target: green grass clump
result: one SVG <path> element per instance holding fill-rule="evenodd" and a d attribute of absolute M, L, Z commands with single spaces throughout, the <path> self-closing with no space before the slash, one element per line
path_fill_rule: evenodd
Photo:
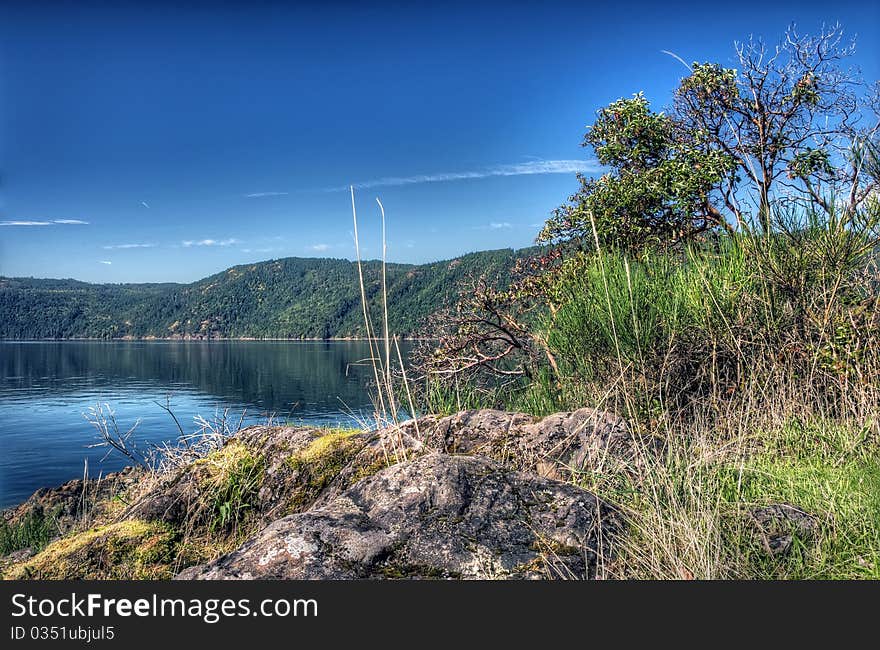
<path fill-rule="evenodd" d="M 233 441 L 196 463 L 206 471 L 200 482 L 202 508 L 208 515 L 210 531 L 215 532 L 234 533 L 246 520 L 254 508 L 265 471 L 265 459 L 238 441 Z"/>
<path fill-rule="evenodd" d="M 816 458 L 806 461 L 792 462 L 765 457 L 743 469 L 741 501 L 794 503 L 819 517 L 820 527 L 817 541 L 808 540 L 778 563 L 771 562 L 760 553 L 744 554 L 746 558 L 756 555 L 753 570 L 758 577 L 820 579 L 880 578 L 880 465 L 856 463 L 835 466 L 828 463 L 828 459 Z"/>
<path fill-rule="evenodd" d="M 753 569 L 759 577 L 822 579 L 880 578 L 880 447 L 869 426 L 848 426 L 825 420 L 806 421 L 795 420 L 780 428 L 775 434 L 763 436 L 763 449 L 744 462 L 734 482 L 734 472 L 727 472 L 722 495 L 732 503 L 788 503 L 797 505 L 819 518 L 818 537 L 777 562 L 767 562 L 764 554 L 751 554 L 757 561 Z"/>
<path fill-rule="evenodd" d="M 0 524 L 0 556 L 22 549 L 29 548 L 35 553 L 45 547 L 59 532 L 54 517 L 46 514 L 43 508 L 36 507 L 30 509 L 13 523 L 3 520 Z"/>
<path fill-rule="evenodd" d="M 577 256 L 565 262 L 562 270 L 559 287 L 563 300 L 560 308 L 546 324 L 549 343 L 570 366 L 571 371 L 592 376 L 610 364 L 653 362 L 655 353 L 668 345 L 670 341 L 698 334 L 707 341 L 728 341 L 733 324 L 739 321 L 748 296 L 754 294 L 756 286 L 741 246 L 736 240 L 726 239 L 718 249 L 692 247 L 681 253 L 645 253 L 636 260 L 617 252 Z"/>

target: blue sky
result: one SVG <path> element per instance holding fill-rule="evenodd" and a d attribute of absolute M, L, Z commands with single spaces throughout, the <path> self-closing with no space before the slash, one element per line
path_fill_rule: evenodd
<path fill-rule="evenodd" d="M 191 281 L 235 264 L 288 256 L 353 257 L 348 183 L 356 185 L 363 246 L 367 256 L 379 255 L 377 196 L 382 198 L 388 217 L 389 260 L 421 263 L 480 249 L 529 246 L 547 214 L 576 188 L 575 171 L 596 169 L 579 143 L 598 106 L 641 90 L 661 109 L 685 69 L 661 50 L 672 50 L 686 60 L 731 62 L 733 41 L 755 33 L 774 41 L 793 20 L 804 31 L 814 31 L 824 22 L 840 21 L 858 40 L 856 62 L 868 79 L 880 78 L 880 8 L 867 2 L 657 3 L 639 8 L 629 3 L 439 3 L 435 6 L 332 4 L 290 6 L 265 2 L 243 4 L 55 3 L 3 3 L 0 21 L 0 276 L 70 277 L 106 282 Z"/>

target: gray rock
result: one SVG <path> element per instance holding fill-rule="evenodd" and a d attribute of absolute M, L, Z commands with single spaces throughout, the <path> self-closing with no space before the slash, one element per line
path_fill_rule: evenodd
<path fill-rule="evenodd" d="M 575 411 L 558 413 L 542 418 L 536 418 L 527 414 L 486 409 L 464 411 L 442 418 L 430 416 L 402 424 L 398 429 L 390 428 L 378 433 L 387 439 L 397 436 L 407 436 L 421 442 L 426 448 L 446 453 L 480 455 L 491 457 L 515 469 L 536 472 L 543 476 L 564 479 L 583 469 L 601 470 L 638 459 L 641 446 L 653 451 L 658 447 L 655 440 L 638 440 L 623 419 L 611 413 L 589 408 L 582 408 Z"/>
<path fill-rule="evenodd" d="M 623 521 L 615 509 L 587 491 L 568 484 L 507 469 L 498 462 L 484 458 L 429 453 L 384 469 L 360 482 L 322 506 L 277 520 L 235 551 L 212 562 L 183 571 L 177 579 L 280 579 L 447 578 L 509 579 L 532 578 L 594 578 L 601 558 L 607 558 Z"/>
<path fill-rule="evenodd" d="M 787 555 L 793 547 L 795 538 L 803 542 L 815 539 L 819 526 L 818 518 L 795 506 L 783 503 L 778 503 L 756 508 L 751 511 L 750 516 L 755 526 L 755 530 L 766 551 L 773 555 Z"/>
<path fill-rule="evenodd" d="M 338 476 L 316 500 L 315 505 L 326 504 L 359 480 L 395 463 L 413 459 L 432 451 L 451 454 L 482 455 L 493 459 L 511 469 L 536 473 L 541 476 L 563 480 L 576 480 L 581 471 L 626 471 L 660 448 L 658 440 L 635 437 L 625 421 L 611 413 L 583 407 L 573 412 L 563 412 L 540 418 L 523 413 L 486 409 L 461 411 L 445 418 L 431 415 L 377 430 Z"/>
<path fill-rule="evenodd" d="M 536 473 L 545 477 L 571 481 L 582 470 L 616 471 L 638 460 L 643 450 L 656 450 L 654 441 L 643 441 L 634 436 L 624 420 L 610 413 L 587 408 L 537 419 L 527 414 L 484 409 L 464 411 L 446 417 L 428 416 L 372 432 L 349 436 L 321 454 L 306 453 L 324 432 L 311 427 L 251 427 L 238 433 L 228 444 L 242 444 L 266 461 L 265 474 L 258 496 L 252 505 L 254 514 L 265 524 L 279 517 L 329 503 L 357 482 L 397 463 L 414 459 L 432 451 L 450 454 L 480 455 L 494 459 L 511 469 Z M 124 517 L 164 521 L 176 526 L 197 523 L 206 466 L 196 461 L 175 474 L 164 477 L 129 509 Z M 296 460 L 298 456 L 309 456 L 302 463 Z"/>
<path fill-rule="evenodd" d="M 14 551 L 4 556 L 0 556 L 0 575 L 4 574 L 6 570 L 17 564 L 25 561 L 34 556 L 33 550 L 29 547 L 15 551 Z"/>

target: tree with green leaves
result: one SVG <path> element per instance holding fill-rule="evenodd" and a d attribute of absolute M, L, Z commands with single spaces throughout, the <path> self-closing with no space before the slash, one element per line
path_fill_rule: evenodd
<path fill-rule="evenodd" d="M 580 189 L 566 204 L 557 209 L 540 234 L 539 240 L 597 239 L 599 244 L 613 244 L 629 249 L 639 249 L 652 244 L 664 244 L 682 240 L 717 226 L 727 227 L 727 222 L 713 203 L 712 192 L 733 170 L 733 162 L 725 153 L 707 148 L 699 140 L 691 141 L 683 138 L 673 119 L 664 114 L 651 111 L 647 99 L 640 93 L 629 99 L 621 99 L 600 110 L 596 121 L 586 134 L 583 145 L 592 147 L 599 162 L 612 170 L 596 179 L 579 175 Z"/>
<path fill-rule="evenodd" d="M 844 41 L 842 29 L 837 25 L 814 36 L 802 36 L 792 27 L 775 48 L 755 39 L 736 45 L 738 68 L 728 68 L 716 63 L 694 63 L 675 91 L 670 113 L 654 113 L 642 94 L 616 101 L 598 112 L 597 119 L 584 137 L 583 146 L 592 148 L 598 161 L 609 169 L 600 178 L 579 177 L 580 189 L 551 216 L 539 236 L 539 241 L 575 241 L 638 250 L 648 246 L 673 244 L 715 228 L 771 230 L 775 200 L 798 201 L 828 213 L 855 213 L 867 202 L 876 201 L 880 180 L 878 157 L 880 125 L 880 91 L 871 92 L 845 64 L 854 46 Z"/>

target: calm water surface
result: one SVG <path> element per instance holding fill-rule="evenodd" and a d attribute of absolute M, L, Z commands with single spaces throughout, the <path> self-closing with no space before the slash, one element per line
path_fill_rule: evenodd
<path fill-rule="evenodd" d="M 121 468 L 127 462 L 115 453 L 102 462 L 106 448 L 88 449 L 98 439 L 95 430 L 82 415 L 98 403 L 109 403 L 124 431 L 140 419 L 134 437 L 142 449 L 150 442 L 173 440 L 178 434 L 175 423 L 156 402 L 164 403 L 170 394 L 172 410 L 188 433 L 197 429 L 193 419 L 198 414 L 210 420 L 227 407 L 235 423 L 244 411 L 246 423 L 263 422 L 268 414 L 293 422 L 351 425 L 370 411 L 369 383 L 373 371 L 360 362 L 369 356 L 364 342 L 0 342 L 0 508 L 22 501 L 40 487 L 53 486 L 82 475 L 86 458 L 91 476 Z"/>

